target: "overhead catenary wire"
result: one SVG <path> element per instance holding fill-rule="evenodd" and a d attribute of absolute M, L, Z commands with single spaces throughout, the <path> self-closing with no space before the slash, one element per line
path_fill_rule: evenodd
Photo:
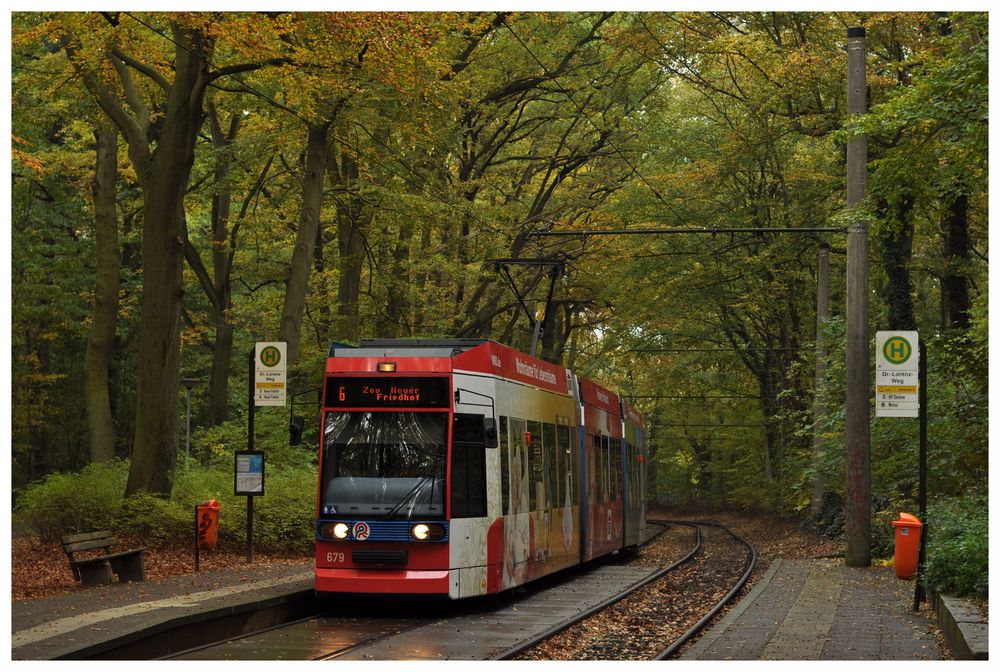
<path fill-rule="evenodd" d="M 747 399 L 752 400 L 775 399 L 779 397 L 773 396 L 749 395 L 659 395 L 652 394 L 648 395 L 622 395 L 630 399 Z"/>
<path fill-rule="evenodd" d="M 734 227 L 730 228 L 708 227 L 689 228 L 681 227 L 670 227 L 668 228 L 607 229 L 542 231 L 533 231 L 530 235 L 538 237 L 549 236 L 566 236 L 637 235 L 697 234 L 708 234 L 715 235 L 719 234 L 750 233 L 847 233 L 846 227 Z"/>
<path fill-rule="evenodd" d="M 759 348 L 755 347 L 741 348 L 640 348 L 630 349 L 629 352 L 676 352 L 680 353 L 687 352 L 754 352 L 815 351 L 815 346 L 803 346 L 799 347 L 771 347 Z"/>

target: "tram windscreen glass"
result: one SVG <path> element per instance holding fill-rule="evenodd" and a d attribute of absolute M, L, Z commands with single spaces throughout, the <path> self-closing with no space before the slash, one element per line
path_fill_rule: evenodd
<path fill-rule="evenodd" d="M 328 377 L 326 383 L 325 406 L 331 408 L 449 408 L 449 386 L 447 377 L 394 377 Z"/>
<path fill-rule="evenodd" d="M 332 411 L 325 415 L 321 514 L 328 517 L 372 516 L 386 518 L 444 517 L 448 412 L 412 412 Z"/>

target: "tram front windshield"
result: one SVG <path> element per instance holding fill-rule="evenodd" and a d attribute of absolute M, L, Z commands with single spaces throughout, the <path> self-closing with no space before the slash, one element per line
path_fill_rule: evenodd
<path fill-rule="evenodd" d="M 381 412 L 348 411 L 327 413 L 324 428 L 324 461 L 321 512 L 326 516 L 346 517 L 371 516 L 386 518 L 443 517 L 445 496 L 446 438 L 447 413 Z"/>

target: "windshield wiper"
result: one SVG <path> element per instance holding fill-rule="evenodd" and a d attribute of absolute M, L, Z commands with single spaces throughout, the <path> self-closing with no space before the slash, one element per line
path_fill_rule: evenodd
<path fill-rule="evenodd" d="M 413 488 L 409 491 L 385 514 L 385 518 L 389 519 L 397 513 L 407 501 L 416 495 L 428 481 L 432 481 L 432 486 L 436 475 L 436 470 L 438 465 L 444 456 L 439 452 L 436 456 L 432 465 L 431 473 L 420 478 Z M 433 497 L 433 488 L 432 490 L 432 499 Z"/>

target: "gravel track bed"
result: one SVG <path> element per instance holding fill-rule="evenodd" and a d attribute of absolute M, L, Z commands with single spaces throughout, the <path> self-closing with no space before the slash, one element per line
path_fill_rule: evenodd
<path fill-rule="evenodd" d="M 731 589 L 743 571 L 748 552 L 724 530 L 712 527 L 701 527 L 703 548 L 692 560 L 612 606 L 517 656 L 516 660 L 650 660 L 690 628 Z M 694 530 L 683 526 L 673 526 L 644 548 L 627 564 L 666 567 L 689 552 L 694 542 Z"/>

